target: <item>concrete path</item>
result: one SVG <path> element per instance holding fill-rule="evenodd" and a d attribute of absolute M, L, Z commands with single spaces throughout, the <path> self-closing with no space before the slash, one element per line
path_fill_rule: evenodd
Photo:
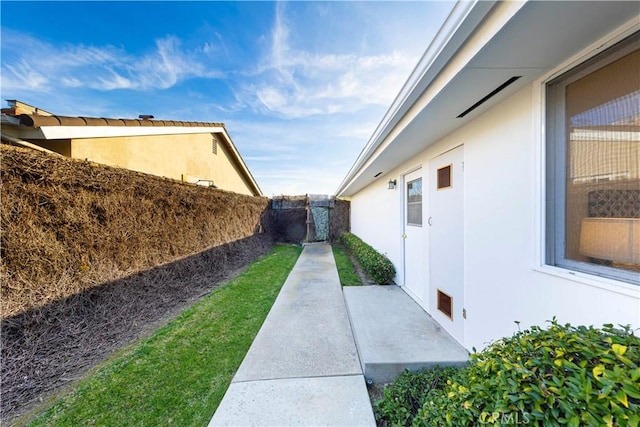
<path fill-rule="evenodd" d="M 209 426 L 318 426 L 322 425 L 345 426 L 375 426 L 374 419 L 333 256 L 330 245 L 320 243 L 307 245 L 287 279 L 280 293 L 212 419 Z"/>
<path fill-rule="evenodd" d="M 406 369 L 414 371 L 435 366 L 463 366 L 467 364 L 469 353 L 414 301 L 401 289 L 393 284 L 385 286 L 369 286 L 344 288 L 344 294 L 366 379 L 374 383 L 386 383 L 392 381 Z"/>

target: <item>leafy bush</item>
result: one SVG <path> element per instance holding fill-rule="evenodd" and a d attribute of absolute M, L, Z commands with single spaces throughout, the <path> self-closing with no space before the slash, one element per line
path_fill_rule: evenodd
<path fill-rule="evenodd" d="M 373 247 L 364 242 L 357 236 L 351 233 L 342 233 L 340 241 L 356 259 L 360 265 L 376 283 L 381 284 L 389 283 L 395 275 L 395 268 L 389 259 L 385 256 L 376 251 Z"/>
<path fill-rule="evenodd" d="M 437 366 L 432 369 L 414 373 L 406 371 L 399 376 L 391 386 L 384 387 L 384 398 L 374 403 L 374 409 L 377 420 L 382 424 L 409 425 L 421 408 L 424 402 L 431 400 L 447 383 L 447 379 L 455 376 L 460 368 L 449 367 L 445 368 Z"/>
<path fill-rule="evenodd" d="M 523 424 L 548 426 L 563 424 L 571 426 L 594 425 L 623 426 L 638 426 L 640 421 L 640 339 L 627 327 L 619 329 L 607 324 L 601 329 L 582 326 L 560 325 L 554 318 L 546 330 L 536 326 L 494 343 L 481 352 L 472 354 L 469 367 L 461 369 L 443 388 L 429 395 L 413 420 L 393 419 L 393 423 L 420 425 L 510 425 Z"/>

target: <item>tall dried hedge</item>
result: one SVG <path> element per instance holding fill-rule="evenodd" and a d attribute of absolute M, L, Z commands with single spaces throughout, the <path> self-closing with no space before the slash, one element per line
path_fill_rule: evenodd
<path fill-rule="evenodd" d="M 230 275 L 267 251 L 273 243 L 267 219 L 268 199 L 246 196 L 177 182 L 170 180 L 8 146 L 0 145 L 1 206 L 0 211 L 1 242 L 0 347 L 2 395 L 0 402 L 0 424 L 18 415 L 45 394 L 81 376 L 116 349 L 133 341 L 209 291 Z"/>
<path fill-rule="evenodd" d="M 1 144 L 1 208 L 0 212 L 2 295 L 0 311 L 3 318 L 17 314 L 78 293 L 91 287 L 194 254 L 219 245 L 247 238 L 264 231 L 262 222 L 268 205 L 268 198 L 252 197 L 178 182 L 171 180 L 9 146 Z"/>

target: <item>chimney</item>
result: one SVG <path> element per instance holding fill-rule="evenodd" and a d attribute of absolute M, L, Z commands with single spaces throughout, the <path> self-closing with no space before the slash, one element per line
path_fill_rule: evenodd
<path fill-rule="evenodd" d="M 6 100 L 10 108 L 3 108 L 1 113 L 13 116 L 17 116 L 23 114 L 34 114 L 46 116 L 50 116 L 53 114 L 49 112 L 25 103 L 18 100 Z"/>

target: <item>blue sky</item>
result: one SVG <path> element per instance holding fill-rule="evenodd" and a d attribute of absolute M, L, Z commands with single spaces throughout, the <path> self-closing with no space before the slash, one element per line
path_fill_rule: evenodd
<path fill-rule="evenodd" d="M 452 8 L 452 1 L 381 2 L 146 2 L 18 2 L 1 1 L 1 99 L 17 99 L 60 115 L 135 118 L 140 114 L 153 114 L 157 119 L 224 122 L 230 135 L 265 194 L 330 194 L 334 192 Z"/>

